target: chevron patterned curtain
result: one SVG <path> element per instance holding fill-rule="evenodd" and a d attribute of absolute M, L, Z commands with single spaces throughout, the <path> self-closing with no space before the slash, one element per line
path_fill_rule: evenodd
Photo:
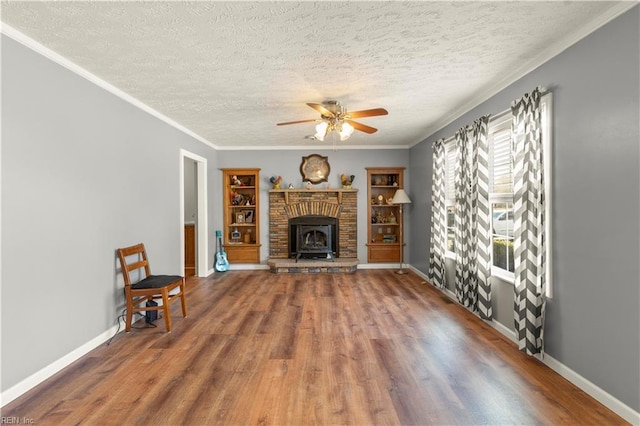
<path fill-rule="evenodd" d="M 478 293 L 477 302 L 478 313 L 481 318 L 487 320 L 492 320 L 491 287 L 490 277 L 491 259 L 491 207 L 489 199 L 489 152 L 488 129 L 489 117 L 485 116 L 476 121 L 473 126 L 472 135 L 474 141 L 473 162 L 475 166 L 477 195 L 476 221 L 478 230 L 477 235 L 476 253 Z"/>
<path fill-rule="evenodd" d="M 515 293 L 514 312 L 515 328 L 520 350 L 530 355 L 543 352 L 543 325 L 545 302 L 545 245 L 544 224 L 545 198 L 543 176 L 543 155 L 541 135 L 540 89 L 536 90 L 513 102 L 511 108 L 513 117 L 512 128 L 512 139 L 515 158 L 514 165 L 514 229 Z"/>
<path fill-rule="evenodd" d="M 444 288 L 446 284 L 445 265 L 446 231 L 445 186 L 445 159 L 444 138 L 435 142 L 433 146 L 433 160 L 432 193 L 431 232 L 430 238 L 428 278 L 433 285 L 440 288 Z"/>
<path fill-rule="evenodd" d="M 481 318 L 490 320 L 492 316 L 489 275 L 490 261 L 490 219 L 488 161 L 488 117 L 482 117 L 471 126 L 460 129 L 455 136 L 457 152 L 455 179 L 455 205 L 456 209 L 455 224 L 456 276 L 455 282 L 456 295 L 459 302 L 464 306 L 479 314 Z"/>
<path fill-rule="evenodd" d="M 456 258 L 455 290 L 458 301 L 464 306 L 476 312 L 477 304 L 477 280 L 475 260 L 476 256 L 477 236 L 476 214 L 475 209 L 477 205 L 477 182 L 475 178 L 474 168 L 469 159 L 470 155 L 469 151 L 474 151 L 468 138 L 468 130 L 466 126 L 455 133 L 455 142 L 457 155 L 455 169 L 455 250 Z"/>

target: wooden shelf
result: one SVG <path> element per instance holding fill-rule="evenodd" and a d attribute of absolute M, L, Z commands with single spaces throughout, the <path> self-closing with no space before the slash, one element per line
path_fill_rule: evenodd
<path fill-rule="evenodd" d="M 382 262 L 386 263 L 393 262 L 400 262 L 403 218 L 402 218 L 400 205 L 389 204 L 387 200 L 391 199 L 397 190 L 403 188 L 403 181 L 404 167 L 369 167 L 367 171 L 367 189 L 368 193 L 367 212 L 367 247 L 369 263 Z M 385 236 L 393 240 L 384 242 Z M 379 196 L 382 196 L 382 202 L 379 201 Z M 374 217 L 378 218 L 373 222 Z"/>
<path fill-rule="evenodd" d="M 260 259 L 259 202 L 259 175 L 260 169 L 254 168 L 222 168 L 224 218 L 223 239 L 224 248 L 230 263 L 259 263 Z M 234 177 L 240 180 L 241 185 L 234 184 Z"/>
<path fill-rule="evenodd" d="M 283 193 L 285 197 L 285 203 L 289 205 L 289 198 L 288 194 L 291 193 L 337 193 L 338 203 L 342 205 L 342 194 L 346 192 L 358 192 L 358 190 L 351 188 L 349 189 L 327 188 L 324 189 L 275 189 L 269 190 L 269 192 L 278 193 Z"/>

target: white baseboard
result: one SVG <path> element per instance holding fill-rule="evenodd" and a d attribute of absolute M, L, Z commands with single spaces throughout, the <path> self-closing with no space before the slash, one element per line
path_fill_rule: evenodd
<path fill-rule="evenodd" d="M 542 362 L 556 372 L 615 413 L 633 425 L 640 425 L 640 413 L 631 408 L 579 374 L 549 355 L 545 353 Z"/>
<path fill-rule="evenodd" d="M 365 263 L 363 264 L 359 264 L 357 265 L 357 269 L 400 269 L 400 264 L 398 263 Z M 405 264 L 404 267 L 409 270 L 409 265 Z"/>
<path fill-rule="evenodd" d="M 501 323 L 497 321 L 484 321 L 484 322 L 492 327 L 502 334 L 510 339 L 513 343 L 517 344 L 516 334 L 515 331 L 509 328 Z"/>
<path fill-rule="evenodd" d="M 265 270 L 269 269 L 269 266 L 265 264 L 230 264 L 229 266 L 229 270 Z"/>
<path fill-rule="evenodd" d="M 118 330 L 118 324 L 83 345 L 0 394 L 0 408 L 28 391 L 89 352 L 110 339 Z M 549 355 L 545 353 L 542 362 L 553 370 L 630 423 L 634 425 L 640 425 L 640 413 L 617 399 L 599 387 Z M 515 333 L 507 327 L 496 321 L 484 321 L 514 342 L 516 342 Z M 236 270 L 247 269 L 257 270 L 262 269 L 268 269 L 268 265 L 255 264 L 251 265 L 236 266 Z M 383 264 L 373 265 L 369 264 L 364 264 L 362 269 L 388 269 L 389 265 Z M 449 289 L 440 290 L 457 303 L 455 296 Z M 427 283 L 425 275 L 414 267 L 408 266 L 413 272 L 425 279 L 425 283 Z M 119 325 L 122 330 L 125 324 L 121 322 Z"/>
<path fill-rule="evenodd" d="M 116 334 L 118 330 L 124 330 L 124 321 L 119 318 L 119 324 L 114 326 L 57 360 L 18 383 L 0 394 L 0 408 L 22 395 L 44 381 L 97 347 L 106 342 Z"/>
<path fill-rule="evenodd" d="M 579 374 L 546 353 L 541 357 L 535 357 L 557 373 L 575 385 L 583 391 L 601 403 L 609 409 L 633 425 L 640 425 L 640 413 L 631 408 Z M 515 343 L 517 344 L 515 331 L 496 321 L 483 321 Z M 456 295 L 448 289 L 439 289 L 450 298 L 457 303 Z M 410 267 L 416 274 L 427 280 L 426 275 L 417 269 Z M 483 322 L 480 318 L 477 319 Z"/>
<path fill-rule="evenodd" d="M 228 269 L 229 271 L 252 270 L 265 270 L 269 269 L 269 266 L 265 264 L 229 264 Z M 209 276 L 219 272 L 213 269 L 209 269 Z M 221 271 L 222 274 L 225 271 Z"/>

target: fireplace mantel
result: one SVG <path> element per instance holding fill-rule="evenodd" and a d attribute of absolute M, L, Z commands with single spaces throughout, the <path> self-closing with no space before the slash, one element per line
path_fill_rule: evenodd
<path fill-rule="evenodd" d="M 269 190 L 269 193 L 283 193 L 285 197 L 285 203 L 289 205 L 289 193 L 335 193 L 337 197 L 339 204 L 342 204 L 342 198 L 343 193 L 357 193 L 359 189 L 342 189 L 326 188 L 324 189 L 275 189 Z"/>

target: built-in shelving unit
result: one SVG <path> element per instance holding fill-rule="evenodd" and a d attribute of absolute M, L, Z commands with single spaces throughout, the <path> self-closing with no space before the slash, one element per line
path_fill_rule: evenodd
<path fill-rule="evenodd" d="M 224 222 L 223 239 L 225 252 L 230 263 L 260 263 L 259 201 L 259 175 L 260 169 L 254 168 L 222 168 Z"/>
<path fill-rule="evenodd" d="M 400 243 L 401 235 L 400 231 L 403 218 L 400 212 L 400 205 L 390 203 L 396 191 L 403 188 L 403 181 L 404 167 L 392 167 L 380 168 L 368 167 L 367 172 L 368 205 L 367 220 L 368 237 L 367 241 L 368 263 L 383 262 L 399 262 L 401 254 Z"/>

